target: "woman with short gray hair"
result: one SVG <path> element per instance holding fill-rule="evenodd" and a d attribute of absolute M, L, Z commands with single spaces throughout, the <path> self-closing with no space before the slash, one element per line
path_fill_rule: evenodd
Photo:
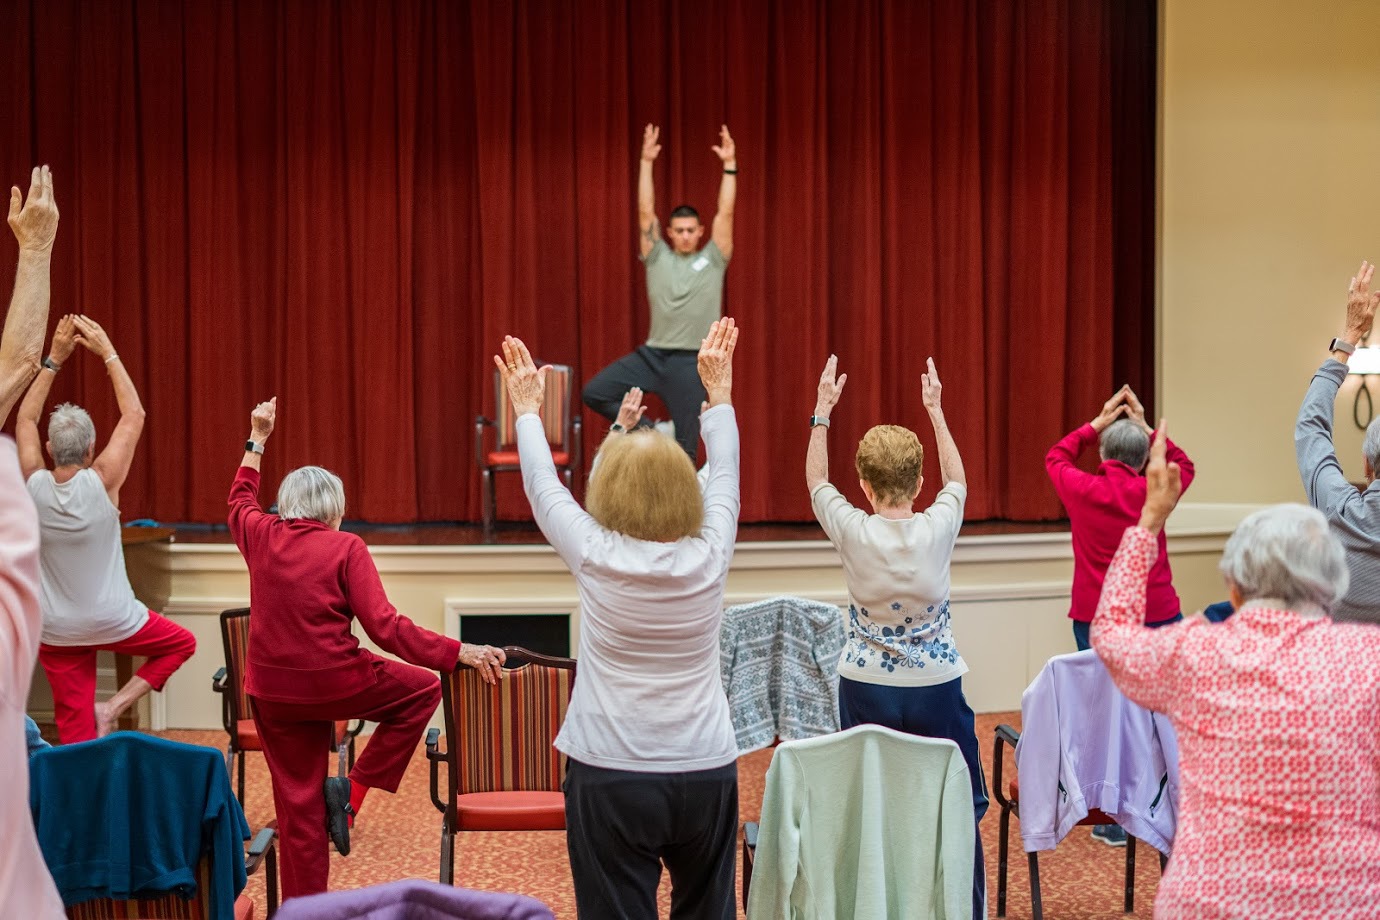
<path fill-rule="evenodd" d="M 498 682 L 505 657 L 502 649 L 461 643 L 417 626 L 389 603 L 370 552 L 360 537 L 339 530 L 345 513 L 345 492 L 338 476 L 314 465 L 288 472 L 278 490 L 278 514 L 266 514 L 259 508 L 260 462 L 276 418 L 276 397 L 256 407 L 251 416 L 251 434 L 230 494 L 229 527 L 249 569 L 251 606 L 245 685 L 270 773 L 281 842 L 282 888 L 284 899 L 327 891 L 329 872 L 328 835 L 342 855 L 349 852 L 349 829 L 370 788 L 395 792 L 441 695 L 437 673 L 465 665 L 476 668 L 490 684 Z M 336 722 L 356 718 L 378 723 L 348 778 L 329 778 L 324 751 L 330 747 Z M 363 648 L 350 629 L 356 619 L 376 645 L 403 660 L 384 659 Z"/>
<path fill-rule="evenodd" d="M 52 689 L 59 740 L 64 744 L 94 739 L 113 731 L 121 714 L 151 690 L 162 690 L 170 676 L 194 653 L 197 644 L 191 631 L 154 612 L 136 598 L 125 569 L 118 507 L 120 490 L 129 472 L 144 423 L 144 412 L 135 385 L 103 329 L 87 316 L 67 315 L 58 322 L 51 349 L 18 412 L 15 432 L 22 472 L 40 518 L 43 628 L 39 657 Z M 121 416 L 105 447 L 97 453 L 95 424 L 85 410 L 68 402 L 58 406 L 49 417 L 47 446 L 55 468 L 47 470 L 37 425 L 54 380 L 79 344 L 101 359 L 112 383 Z M 97 654 L 101 649 L 147 658 L 143 666 L 109 700 L 95 703 Z"/>
<path fill-rule="evenodd" d="M 1163 524 L 1179 499 L 1182 477 L 1178 464 L 1167 459 L 1163 424 L 1154 441 L 1146 474 L 1147 490 L 1138 526 L 1128 527 L 1110 568 L 1092 626 L 1092 643 L 1119 688 L 1134 702 L 1171 718 L 1180 748 L 1180 805 L 1173 857 L 1157 892 L 1155 918 L 1380 917 L 1380 798 L 1376 793 L 1376 764 L 1380 762 L 1380 630 L 1368 625 L 1334 622 L 1329 615 L 1349 585 L 1343 549 L 1320 512 L 1300 505 L 1279 505 L 1248 516 L 1229 539 L 1220 567 L 1237 614 L 1220 625 L 1198 618 L 1160 630 L 1144 630 L 1148 579 Z"/>

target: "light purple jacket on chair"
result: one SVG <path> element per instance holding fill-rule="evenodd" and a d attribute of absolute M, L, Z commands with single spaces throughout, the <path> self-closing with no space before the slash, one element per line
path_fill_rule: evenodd
<path fill-rule="evenodd" d="M 447 886 L 423 880 L 404 880 L 355 890 L 334 892 L 293 899 L 284 903 L 275 916 L 275 920 L 350 920 L 355 917 L 373 920 L 507 920 L 555 920 L 552 911 L 539 901 L 523 895 L 477 891 Z"/>

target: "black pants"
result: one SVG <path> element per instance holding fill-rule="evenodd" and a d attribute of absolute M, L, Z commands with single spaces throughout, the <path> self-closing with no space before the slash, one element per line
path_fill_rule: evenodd
<path fill-rule="evenodd" d="M 710 770 L 668 774 L 608 770 L 570 760 L 564 785 L 568 850 L 580 920 L 657 920 L 657 891 L 664 861 L 672 882 L 671 920 L 735 920 L 735 878 L 738 808 L 737 762 Z"/>
<path fill-rule="evenodd" d="M 585 386 L 582 397 L 585 404 L 611 421 L 616 420 L 624 395 L 635 386 L 647 393 L 654 393 L 666 404 L 675 427 L 676 440 L 694 461 L 698 452 L 700 407 L 706 396 L 697 368 L 697 350 L 664 349 L 644 345 L 606 367 Z"/>

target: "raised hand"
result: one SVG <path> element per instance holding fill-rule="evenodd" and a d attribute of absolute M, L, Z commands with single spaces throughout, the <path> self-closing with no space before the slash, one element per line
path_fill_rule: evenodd
<path fill-rule="evenodd" d="M 1147 491 L 1139 526 L 1158 533 L 1178 502 L 1182 490 L 1180 465 L 1175 462 L 1167 462 L 1167 423 L 1162 418 L 1159 428 L 1155 431 L 1145 475 L 1147 484 Z"/>
<path fill-rule="evenodd" d="M 1123 388 L 1125 395 L 1125 413 L 1126 417 L 1137 423 L 1147 434 L 1153 434 L 1154 430 L 1146 421 L 1144 407 L 1136 394 L 1126 384 Z"/>
<path fill-rule="evenodd" d="M 478 645 L 462 643 L 458 663 L 466 665 L 478 671 L 484 681 L 495 686 L 503 676 L 503 664 L 506 660 L 506 654 L 503 649 L 485 645 Z"/>
<path fill-rule="evenodd" d="M 847 379 L 846 373 L 836 378 L 837 356 L 831 354 L 827 361 L 819 381 L 816 406 L 813 415 L 818 418 L 829 418 L 832 409 L 837 403 L 840 397 Z"/>
<path fill-rule="evenodd" d="M 625 430 L 630 431 L 641 421 L 646 409 L 642 404 L 643 391 L 637 387 L 633 387 L 625 395 L 615 422 Z"/>
<path fill-rule="evenodd" d="M 104 360 L 114 355 L 115 351 L 107 335 L 100 325 L 90 318 L 83 315 L 73 317 L 77 333 L 75 337 L 76 343 L 82 345 Z"/>
<path fill-rule="evenodd" d="M 641 155 L 641 159 L 648 162 L 655 161 L 661 149 L 659 142 L 659 128 L 649 123 L 645 128 Z"/>
<path fill-rule="evenodd" d="M 59 365 L 64 364 L 70 357 L 76 346 L 77 329 L 74 316 L 69 314 L 62 317 L 59 322 L 54 333 L 49 353 L 50 358 Z"/>
<path fill-rule="evenodd" d="M 720 144 L 710 147 L 713 151 L 723 162 L 724 167 L 729 169 L 736 168 L 736 145 L 725 124 L 721 127 L 720 138 Z"/>
<path fill-rule="evenodd" d="M 21 251 L 50 252 L 55 238 L 59 215 L 54 195 L 51 171 L 47 166 L 33 168 L 27 202 L 23 198 L 17 185 L 11 189 L 8 222 L 19 244 Z"/>
<path fill-rule="evenodd" d="M 1127 412 L 1129 408 L 1127 401 L 1130 391 L 1129 386 L 1124 385 L 1105 402 L 1099 415 L 1092 420 L 1090 424 L 1099 433 Z"/>
<path fill-rule="evenodd" d="M 526 345 L 518 338 L 506 335 L 502 346 L 503 356 L 494 355 L 494 360 L 499 370 L 515 414 L 519 416 L 529 413 L 539 413 L 543 403 L 549 366 L 537 367 Z"/>
<path fill-rule="evenodd" d="M 697 362 L 699 374 L 708 395 L 710 406 L 731 402 L 732 378 L 732 358 L 738 336 L 738 329 L 733 318 L 725 317 L 713 323 L 699 350 Z"/>
<path fill-rule="evenodd" d="M 1364 260 L 1356 275 L 1351 280 L 1348 293 L 1345 340 L 1353 344 L 1363 341 L 1371 329 L 1377 308 L 1380 304 L 1380 291 L 1370 291 L 1370 285 L 1376 266 Z"/>
<path fill-rule="evenodd" d="M 933 413 L 941 410 L 941 401 L 942 387 L 932 358 L 927 358 L 927 372 L 921 376 L 922 392 L 922 401 L 927 411 Z"/>
<path fill-rule="evenodd" d="M 267 440 L 273 430 L 276 418 L 276 395 L 268 401 L 259 403 L 251 413 L 251 439 L 262 443 Z"/>

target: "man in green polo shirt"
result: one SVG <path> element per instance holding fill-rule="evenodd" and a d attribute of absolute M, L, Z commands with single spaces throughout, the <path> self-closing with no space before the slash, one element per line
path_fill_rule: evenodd
<path fill-rule="evenodd" d="M 732 252 L 733 215 L 736 196 L 736 148 L 727 126 L 721 128 L 720 145 L 711 148 L 723 163 L 723 175 L 709 244 L 698 248 L 705 229 L 696 210 L 685 204 L 673 209 L 664 240 L 655 211 L 653 164 L 660 150 L 659 129 L 649 123 L 644 132 L 638 191 L 639 255 L 645 266 L 651 318 L 648 342 L 604 369 L 583 388 L 584 403 L 613 422 L 616 418 L 625 393 L 634 387 L 658 395 L 669 409 L 677 440 L 693 460 L 698 452 L 700 406 L 705 397 L 696 364 L 697 352 L 712 323 L 720 317 L 724 277 Z"/>

